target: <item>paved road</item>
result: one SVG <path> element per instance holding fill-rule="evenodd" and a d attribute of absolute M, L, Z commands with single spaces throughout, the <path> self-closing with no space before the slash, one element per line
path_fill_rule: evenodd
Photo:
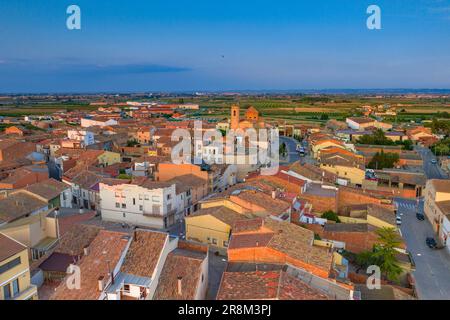
<path fill-rule="evenodd" d="M 422 147 L 416 147 L 415 149 L 421 156 L 423 160 L 423 168 L 425 173 L 427 177 L 427 179 L 444 179 L 449 178 L 447 174 L 443 172 L 438 163 L 434 164 L 430 162 L 436 158 L 430 150 L 430 149 Z"/>
<path fill-rule="evenodd" d="M 288 154 L 287 159 L 281 159 L 280 157 L 280 164 L 284 164 L 284 165 L 292 163 L 298 161 L 300 158 L 300 156 L 296 149 L 296 148 L 299 143 L 296 139 L 290 138 L 291 137 L 280 136 L 280 144 L 285 143 L 287 148 Z"/>
<path fill-rule="evenodd" d="M 280 159 L 280 163 L 281 165 L 285 165 L 293 163 L 300 160 L 301 164 L 307 163 L 314 164 L 316 163 L 315 159 L 312 158 L 309 152 L 304 156 L 300 156 L 300 155 L 296 148 L 298 144 L 300 144 L 306 149 L 304 150 L 308 150 L 308 144 L 306 140 L 304 140 L 300 142 L 295 139 L 289 137 L 281 136 L 280 138 L 280 145 L 282 144 L 281 143 L 285 143 L 287 147 L 288 152 L 288 156 L 287 159 Z"/>
<path fill-rule="evenodd" d="M 431 249 L 426 246 L 425 238 L 434 235 L 431 225 L 428 220 L 422 221 L 417 220 L 416 215 L 416 200 L 398 199 L 394 199 L 398 206 L 398 213 L 402 218 L 401 230 L 403 237 L 406 241 L 408 250 L 412 255 L 417 268 L 413 273 L 416 283 L 417 292 L 420 299 L 435 300 L 450 300 L 450 253 L 444 249 Z M 419 211 L 423 213 L 423 199 L 419 204 Z"/>
<path fill-rule="evenodd" d="M 206 295 L 206 300 L 215 300 L 219 289 L 222 276 L 227 264 L 226 257 L 222 256 L 216 256 L 212 250 L 210 250 L 209 253 L 208 284 L 208 287 Z"/>

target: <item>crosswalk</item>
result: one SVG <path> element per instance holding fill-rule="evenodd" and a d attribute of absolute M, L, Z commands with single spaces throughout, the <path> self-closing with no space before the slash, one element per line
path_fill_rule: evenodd
<path fill-rule="evenodd" d="M 403 209 L 407 209 L 405 210 L 411 211 L 416 209 L 416 205 L 414 203 L 404 202 L 395 202 L 395 204 L 398 209 L 402 208 Z"/>

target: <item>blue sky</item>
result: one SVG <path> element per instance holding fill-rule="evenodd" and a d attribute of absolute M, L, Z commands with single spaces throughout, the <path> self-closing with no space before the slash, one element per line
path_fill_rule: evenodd
<path fill-rule="evenodd" d="M 450 88 L 450 0 L 322 0 L 318 1 L 288 0 L 222 0 L 128 0 L 40 0 L 0 0 L 0 92 L 80 92 L 113 91 L 236 90 L 356 88 Z M 382 11 L 382 30 L 367 30 L 366 25 L 366 9 L 371 4 L 379 5 Z M 82 29 L 70 31 L 66 27 L 66 8 L 72 4 L 80 5 L 82 17 Z"/>

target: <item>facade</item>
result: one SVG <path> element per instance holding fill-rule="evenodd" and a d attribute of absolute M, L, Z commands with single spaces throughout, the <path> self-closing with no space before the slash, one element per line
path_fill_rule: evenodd
<path fill-rule="evenodd" d="M 448 213 L 449 206 L 448 205 L 448 201 L 450 201 L 450 180 L 445 180 L 433 179 L 427 181 L 426 188 L 424 204 L 424 210 L 425 214 L 430 222 L 437 235 L 442 234 L 442 227 L 444 222 L 444 218 Z"/>
<path fill-rule="evenodd" d="M 142 185 L 126 184 L 120 184 L 111 186 L 104 183 L 100 183 L 99 188 L 100 188 L 101 210 L 102 219 L 106 221 L 112 221 L 145 227 L 152 227 L 160 229 L 168 228 L 176 222 L 176 217 L 184 211 L 180 204 L 181 198 L 177 197 L 176 188 L 176 184 L 152 182 L 147 184 Z"/>
<path fill-rule="evenodd" d="M 91 145 L 95 143 L 94 135 L 92 132 L 85 130 L 67 130 L 67 135 L 70 140 L 74 140 L 82 142 L 83 146 L 85 147 Z"/>
<path fill-rule="evenodd" d="M 0 233 L 0 300 L 38 300 L 37 287 L 31 284 L 31 279 L 28 252 L 27 247 L 10 237 Z"/>

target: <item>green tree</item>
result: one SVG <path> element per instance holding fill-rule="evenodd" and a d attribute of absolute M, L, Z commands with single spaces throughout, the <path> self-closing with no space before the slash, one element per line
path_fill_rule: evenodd
<path fill-rule="evenodd" d="M 364 135 L 360 137 L 357 141 L 357 143 L 361 144 L 378 145 L 392 145 L 395 143 L 394 142 L 386 137 L 384 133 L 381 129 L 376 129 L 372 134 L 368 135 Z"/>
<path fill-rule="evenodd" d="M 287 147 L 285 143 L 282 143 L 279 147 L 279 154 L 284 157 L 285 156 L 287 155 Z"/>
<path fill-rule="evenodd" d="M 326 211 L 321 215 L 322 218 L 339 223 L 341 222 L 338 216 L 334 211 L 330 210 Z"/>
<path fill-rule="evenodd" d="M 133 140 L 128 140 L 127 143 L 127 147 L 133 147 L 139 144 L 139 142 L 135 139 L 131 139 Z"/>
<path fill-rule="evenodd" d="M 396 281 L 401 273 L 402 271 L 401 267 L 398 265 L 398 261 L 396 257 L 398 255 L 398 251 L 395 249 L 400 246 L 401 242 L 399 235 L 394 228 L 388 228 L 384 227 L 377 230 L 376 232 L 378 236 L 379 243 L 374 246 L 373 255 L 376 260 L 380 262 L 379 266 L 381 270 L 386 276 L 389 280 Z"/>
<path fill-rule="evenodd" d="M 371 169 L 376 169 L 393 168 L 395 165 L 399 160 L 399 155 L 395 153 L 384 153 L 382 150 L 381 152 L 377 152 L 368 164 L 367 167 Z"/>
<path fill-rule="evenodd" d="M 400 247 L 401 241 L 399 235 L 395 229 L 383 227 L 377 230 L 376 232 L 378 236 L 378 243 L 374 246 L 372 251 L 363 251 L 356 256 L 356 263 L 361 267 L 366 268 L 371 265 L 375 265 L 379 266 L 382 274 L 385 278 L 391 281 L 397 281 L 399 276 L 402 272 L 402 269 L 399 265 L 397 257 L 398 252 L 396 248 Z"/>
<path fill-rule="evenodd" d="M 436 143 L 431 147 L 431 151 L 437 156 L 446 156 L 450 155 L 450 138 L 446 138 Z"/>

